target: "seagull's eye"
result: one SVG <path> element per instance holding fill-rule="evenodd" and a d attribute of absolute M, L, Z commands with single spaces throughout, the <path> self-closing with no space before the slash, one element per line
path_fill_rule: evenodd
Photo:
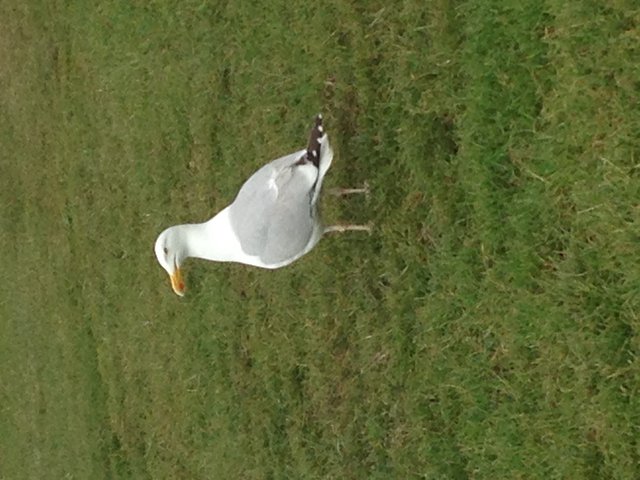
<path fill-rule="evenodd" d="M 163 250 L 166 256 L 168 253 L 168 248 L 166 247 L 164 247 Z"/>

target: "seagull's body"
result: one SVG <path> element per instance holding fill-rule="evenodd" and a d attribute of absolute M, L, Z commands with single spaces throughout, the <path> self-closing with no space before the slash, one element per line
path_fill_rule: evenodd
<path fill-rule="evenodd" d="M 323 179 L 332 162 L 333 152 L 322 124 L 322 116 L 317 115 L 307 148 L 269 162 L 254 173 L 242 186 L 234 201 L 207 222 L 169 227 L 159 235 L 155 245 L 155 252 L 159 262 L 171 277 L 173 290 L 181 296 L 184 292 L 184 286 L 179 267 L 186 258 L 195 257 L 213 261 L 236 262 L 258 267 L 273 269 L 286 266 L 307 253 L 315 246 L 326 231 L 319 217 L 317 206 Z M 353 229 L 363 230 L 367 227 L 349 226 Z"/>

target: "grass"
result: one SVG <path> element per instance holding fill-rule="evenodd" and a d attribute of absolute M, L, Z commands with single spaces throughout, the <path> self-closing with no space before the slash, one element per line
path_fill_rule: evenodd
<path fill-rule="evenodd" d="M 491 0 L 378 2 L 273 2 L 261 6 L 185 1 L 81 3 L 7 0 L 0 5 L 0 243 L 2 251 L 0 302 L 0 479 L 22 478 L 465 479 L 524 478 L 628 479 L 640 477 L 640 203 L 640 8 L 632 1 L 523 1 L 516 5 Z M 177 299 L 151 251 L 156 235 L 168 224 L 206 219 L 230 200 L 243 180 L 262 162 L 301 147 L 314 113 L 323 111 L 337 153 L 327 186 L 372 185 L 371 199 L 325 200 L 328 220 L 374 221 L 372 236 L 353 234 L 324 239 L 310 255 L 284 270 L 272 271 L 192 261 L 187 266 L 188 296 Z"/>

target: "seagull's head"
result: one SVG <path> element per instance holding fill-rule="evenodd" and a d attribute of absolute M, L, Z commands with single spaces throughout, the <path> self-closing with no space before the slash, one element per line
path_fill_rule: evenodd
<path fill-rule="evenodd" d="M 154 250 L 159 263 L 169 275 L 171 280 L 171 285 L 175 293 L 180 296 L 184 296 L 185 290 L 185 286 L 180 268 L 182 263 L 186 257 L 184 246 L 179 228 L 175 227 L 170 227 L 162 232 L 158 237 L 155 244 Z"/>

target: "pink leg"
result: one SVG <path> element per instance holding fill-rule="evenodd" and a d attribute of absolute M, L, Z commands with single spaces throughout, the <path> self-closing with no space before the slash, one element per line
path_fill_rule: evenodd
<path fill-rule="evenodd" d="M 372 229 L 372 224 L 361 225 L 349 224 L 340 224 L 329 226 L 324 228 L 324 233 L 331 233 L 335 232 L 340 233 L 348 231 L 365 231 L 370 233 Z"/>

